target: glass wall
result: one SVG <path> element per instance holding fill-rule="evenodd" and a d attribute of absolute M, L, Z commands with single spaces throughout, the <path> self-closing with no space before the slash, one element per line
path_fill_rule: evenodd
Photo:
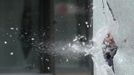
<path fill-rule="evenodd" d="M 57 45 L 58 49 L 56 48 L 58 54 L 57 55 L 55 58 L 55 66 L 56 74 L 59 75 L 93 75 L 93 63 L 90 55 L 85 57 L 83 53 L 79 53 L 75 52 L 72 50 L 74 52 L 70 52 L 70 48 L 65 47 L 69 45 L 71 46 L 73 45 L 72 42 L 76 37 L 80 37 L 83 36 L 83 38 L 81 38 L 77 41 L 82 42 L 83 42 L 87 43 L 92 37 L 92 27 L 90 27 L 92 24 L 92 1 L 90 0 L 58 0 L 54 0 L 54 7 L 55 13 L 54 11 L 55 28 L 55 32 L 54 37 L 55 35 L 55 41 Z M 62 46 L 64 48 L 58 48 Z M 82 52 L 82 49 L 81 50 Z"/>
<path fill-rule="evenodd" d="M 72 44 L 74 39 L 79 36 L 78 42 L 88 44 L 90 39 L 92 38 L 92 5 L 93 0 L 38 0 L 12 0 L 14 1 L 8 0 L 0 0 L 0 35 L 1 33 L 0 40 L 0 74 L 5 73 L 32 73 L 38 74 L 43 73 L 43 74 L 47 73 L 55 75 L 72 75 L 70 74 L 77 75 L 93 75 L 93 63 L 90 55 L 86 56 L 83 55 L 83 53 L 73 53 L 69 48 L 65 48 L 65 46 L 68 46 Z"/>

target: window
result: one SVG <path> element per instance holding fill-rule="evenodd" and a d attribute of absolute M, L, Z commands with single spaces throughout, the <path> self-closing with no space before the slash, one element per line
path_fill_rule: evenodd
<path fill-rule="evenodd" d="M 77 74 L 84 75 L 93 75 L 93 63 L 90 55 L 88 56 L 84 56 L 81 52 L 80 54 L 76 54 L 71 52 L 66 49 L 63 49 L 66 51 L 61 51 L 64 47 L 65 46 L 73 43 L 73 38 L 84 36 L 78 40 L 81 44 L 82 42 L 87 43 L 92 37 L 92 13 L 93 15 L 92 6 L 92 0 L 18 0 L 12 0 L 14 1 L 8 0 L 1 0 L 0 3 L 0 35 L 1 33 L 0 40 L 0 73 L 32 73 L 30 74 L 36 73 L 34 74 L 46 73 L 58 75 L 62 75 L 65 73 L 68 75 L 72 74 L 75 75 L 79 75 Z"/>

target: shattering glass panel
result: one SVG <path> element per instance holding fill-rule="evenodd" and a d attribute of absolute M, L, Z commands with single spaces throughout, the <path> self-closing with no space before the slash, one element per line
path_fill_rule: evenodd
<path fill-rule="evenodd" d="M 81 75 L 93 75 L 93 63 L 90 55 L 84 57 L 84 53 L 82 51 L 82 47 L 81 47 L 84 42 L 85 45 L 89 39 L 92 38 L 92 11 L 88 10 L 92 8 L 88 5 L 92 5 L 92 1 L 88 0 L 82 0 L 84 1 L 78 0 L 25 0 L 13 0 L 15 1 L 7 0 L 0 0 L 0 35 L 1 33 L 0 40 L 0 74 L 7 73 L 9 74 L 14 73 L 22 73 L 35 74 L 46 73 L 60 75 L 66 74 L 69 75 L 71 74 L 76 75 L 80 74 Z M 74 51 L 71 47 L 74 46 L 78 46 L 79 50 L 78 54 L 75 50 Z"/>

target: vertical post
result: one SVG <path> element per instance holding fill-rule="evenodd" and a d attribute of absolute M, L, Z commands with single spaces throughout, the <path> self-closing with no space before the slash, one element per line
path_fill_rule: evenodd
<path fill-rule="evenodd" d="M 85 36 L 81 38 L 78 40 L 81 42 L 89 43 L 89 40 L 91 40 L 93 35 L 93 9 L 92 11 L 93 4 L 93 0 L 76 0 L 77 2 L 77 6 L 80 7 L 78 8 L 82 10 L 82 12 L 80 12 L 76 15 L 77 23 L 77 35 L 80 36 Z M 89 67 L 91 72 L 89 73 L 92 75 L 94 75 L 93 69 L 94 71 L 93 66 L 93 60 L 92 60 L 90 55 L 87 56 L 83 58 L 80 59 L 83 60 L 79 62 L 82 63 L 84 60 L 85 62 L 83 63 L 88 63 L 85 65 Z"/>
<path fill-rule="evenodd" d="M 39 60 L 40 58 L 39 64 L 40 62 L 39 66 L 40 64 L 40 72 L 43 73 L 54 73 L 54 59 L 52 55 L 50 53 L 49 55 L 50 45 L 52 43 L 53 39 L 53 9 L 54 11 L 53 6 L 53 0 L 40 0 L 39 9 L 40 14 L 39 19 L 40 17 L 39 22 L 39 37 L 41 42 L 43 42 L 44 46 L 44 52 L 40 52 L 40 56 Z"/>
<path fill-rule="evenodd" d="M 21 35 L 20 33 L 21 37 L 21 42 L 22 40 L 21 44 L 22 42 L 22 47 L 24 55 L 25 60 L 27 58 L 29 53 L 31 50 L 32 45 L 31 44 L 32 41 L 30 39 L 32 32 L 31 30 L 32 26 L 32 21 L 31 8 L 31 0 L 24 0 L 24 9 L 22 17 L 21 31 Z"/>

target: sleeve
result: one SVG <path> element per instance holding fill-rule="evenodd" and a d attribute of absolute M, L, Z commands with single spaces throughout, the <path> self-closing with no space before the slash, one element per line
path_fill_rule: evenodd
<path fill-rule="evenodd" d="M 111 56 L 114 57 L 118 49 L 118 47 L 116 46 L 112 49 L 111 54 Z"/>

